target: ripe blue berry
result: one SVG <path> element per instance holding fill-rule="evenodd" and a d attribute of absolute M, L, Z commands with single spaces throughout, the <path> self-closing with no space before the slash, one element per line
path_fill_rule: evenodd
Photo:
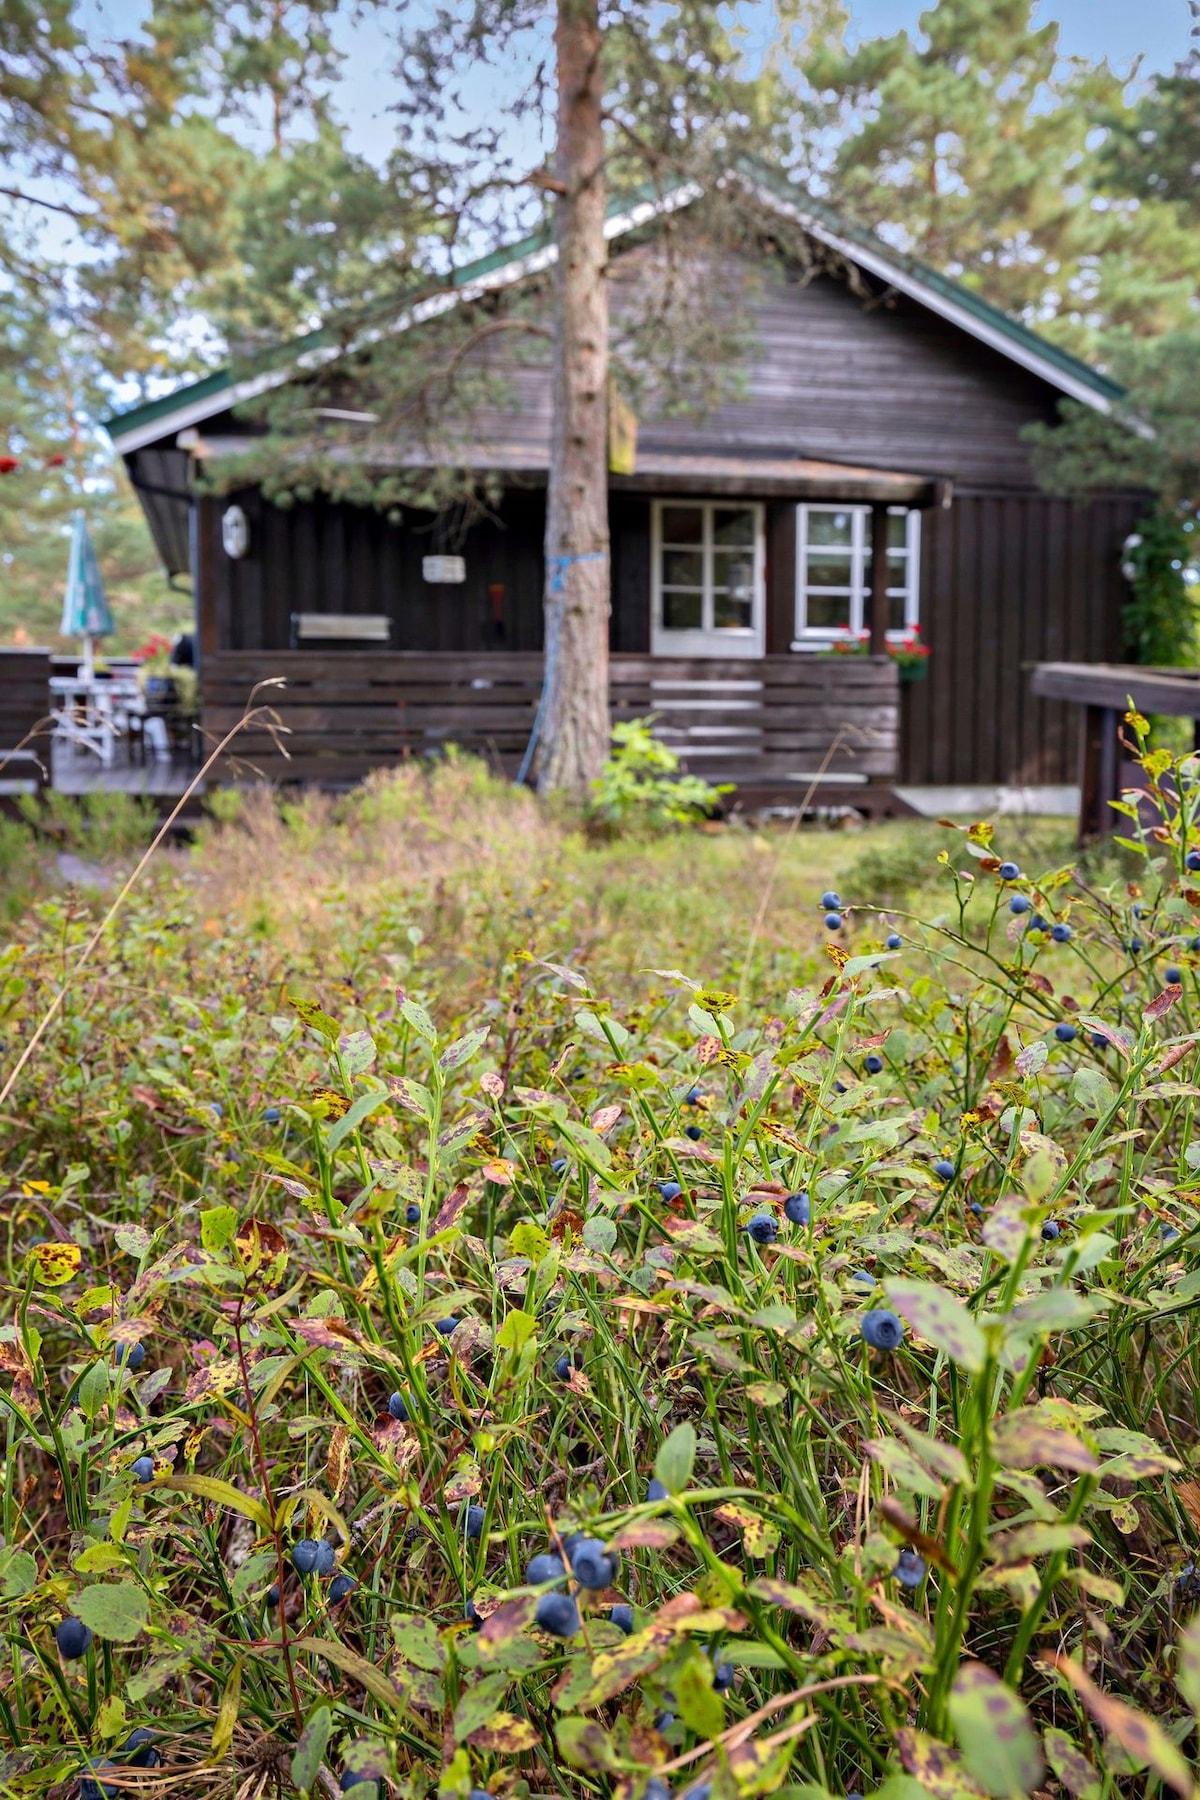
<path fill-rule="evenodd" d="M 1001 863 L 998 873 L 1000 879 L 1006 881 L 1013 881 L 1020 878 L 1020 870 L 1018 865 L 1010 860 Z"/>
<path fill-rule="evenodd" d="M 463 1614 L 464 1620 L 469 1621 L 476 1630 L 482 1625 L 482 1618 L 477 1609 L 474 1599 L 469 1597 L 464 1603 Z"/>
<path fill-rule="evenodd" d="M 666 1201 L 673 1201 L 682 1195 L 683 1190 L 678 1182 L 670 1180 L 656 1184 L 661 1197 Z"/>
<path fill-rule="evenodd" d="M 1066 923 L 1057 923 L 1051 927 L 1050 934 L 1053 941 L 1061 944 L 1070 941 L 1072 935 L 1071 928 Z"/>
<path fill-rule="evenodd" d="M 315 1571 L 320 1577 L 331 1573 L 336 1564 L 336 1554 L 333 1546 L 326 1539 L 318 1540 Z"/>
<path fill-rule="evenodd" d="M 894 951 L 902 948 L 903 940 L 899 934 L 893 933 L 886 938 L 886 948 Z"/>
<path fill-rule="evenodd" d="M 135 1460 L 131 1466 L 131 1472 L 136 1480 L 143 1485 L 148 1484 L 154 1480 L 154 1467 L 153 1458 L 148 1455 L 143 1455 Z"/>
<path fill-rule="evenodd" d="M 373 1777 L 352 1769 L 344 1770 L 340 1778 L 340 1788 L 343 1793 L 353 1792 L 358 1800 L 377 1800 L 378 1792 L 378 1784 Z"/>
<path fill-rule="evenodd" d="M 394 1420 L 401 1421 L 407 1421 L 410 1416 L 405 1398 L 401 1392 L 395 1391 L 389 1397 L 387 1404 L 387 1411 Z"/>
<path fill-rule="evenodd" d="M 883 1058 L 873 1053 L 866 1056 L 864 1060 L 864 1072 L 872 1075 L 880 1073 L 884 1068 Z"/>
<path fill-rule="evenodd" d="M 783 1209 L 785 1216 L 791 1223 L 806 1226 L 810 1223 L 811 1215 L 810 1197 L 807 1191 L 800 1191 L 785 1198 Z"/>
<path fill-rule="evenodd" d="M 827 929 L 831 931 L 838 931 L 841 927 L 843 922 L 841 913 L 830 911 L 825 914 L 824 923 Z"/>
<path fill-rule="evenodd" d="M 1041 1236 L 1044 1241 L 1052 1241 L 1057 1240 L 1061 1232 L 1061 1226 L 1055 1221 L 1051 1220 L 1044 1223 L 1041 1229 Z"/>
<path fill-rule="evenodd" d="M 733 1665 L 729 1662 L 715 1663 L 713 1683 L 714 1692 L 722 1693 L 727 1692 L 734 1686 L 736 1679 L 736 1672 Z"/>
<path fill-rule="evenodd" d="M 280 1597 L 280 1590 L 278 1584 L 272 1584 L 265 1597 L 265 1603 L 269 1609 L 273 1609 L 279 1605 Z"/>
<path fill-rule="evenodd" d="M 820 903 L 821 909 L 825 911 L 840 911 L 842 904 L 840 897 L 835 891 L 830 890 L 822 895 Z"/>
<path fill-rule="evenodd" d="M 861 1335 L 870 1348 L 882 1351 L 892 1351 L 898 1347 L 904 1337 L 904 1325 L 895 1313 L 886 1309 L 876 1309 L 863 1314 L 860 1323 Z"/>
<path fill-rule="evenodd" d="M 611 1623 L 626 1636 L 631 1635 L 634 1629 L 634 1615 L 632 1606 L 627 1604 L 617 1604 L 610 1609 L 609 1618 Z"/>
<path fill-rule="evenodd" d="M 1130 953 L 1136 956 L 1141 952 L 1144 946 L 1140 938 L 1135 936 L 1130 939 L 1128 945 L 1128 949 Z"/>
<path fill-rule="evenodd" d="M 660 1777 L 652 1776 L 647 1781 L 643 1790 L 642 1800 L 671 1800 L 671 1790 L 667 1783 Z"/>
<path fill-rule="evenodd" d="M 121 1791 L 117 1785 L 99 1778 L 109 1773 L 116 1774 L 117 1770 L 116 1765 L 110 1760 L 89 1759 L 86 1765 L 91 1774 L 82 1779 L 78 1790 L 79 1800 L 113 1800 Z"/>
<path fill-rule="evenodd" d="M 852 1273 L 848 1278 L 851 1286 L 862 1288 L 863 1287 L 874 1289 L 875 1283 L 874 1277 L 867 1270 L 859 1270 Z"/>
<path fill-rule="evenodd" d="M 654 1722 L 654 1729 L 660 1733 L 664 1733 L 672 1728 L 676 1718 L 671 1712 L 663 1712 L 657 1716 Z"/>
<path fill-rule="evenodd" d="M 1175 965 L 1169 965 L 1164 972 L 1164 979 L 1167 984 L 1172 985 L 1177 985 L 1181 983 L 1183 978 L 1183 974 L 1181 968 Z"/>
<path fill-rule="evenodd" d="M 1200 871 L 1200 851 L 1193 849 L 1187 853 L 1185 860 L 1185 866 L 1189 871 L 1194 872 Z"/>
<path fill-rule="evenodd" d="M 568 1159 L 565 1157 L 558 1157 L 551 1160 L 550 1167 L 553 1173 L 557 1174 L 561 1174 L 568 1168 Z"/>
<path fill-rule="evenodd" d="M 93 1632 L 78 1617 L 68 1616 L 59 1623 L 55 1630 L 55 1638 L 60 1655 L 66 1660 L 75 1660 L 85 1655 L 93 1640 Z"/>
<path fill-rule="evenodd" d="M 122 1748 L 121 1754 L 129 1765 L 135 1767 L 150 1768 L 162 1766 L 162 1756 L 155 1746 L 155 1733 L 145 1728 L 138 1728 L 129 1734 Z"/>
<path fill-rule="evenodd" d="M 1031 910 L 1031 903 L 1026 896 L 1018 894 L 1012 897 L 1009 902 L 1009 909 L 1012 914 L 1017 915 L 1025 914 Z"/>
<path fill-rule="evenodd" d="M 581 1587 L 591 1590 L 602 1590 L 612 1584 L 616 1577 L 618 1560 L 599 1539 L 584 1537 L 570 1551 L 572 1574 Z"/>
<path fill-rule="evenodd" d="M 444 1336 L 448 1336 L 452 1334 L 460 1322 L 457 1317 L 446 1317 L 435 1322 L 434 1328 L 437 1333 Z"/>
<path fill-rule="evenodd" d="M 1108 1048 L 1108 1041 L 1101 1033 L 1093 1032 L 1090 1036 L 1090 1040 L 1093 1047 L 1103 1051 Z"/>
<path fill-rule="evenodd" d="M 576 1601 L 569 1595 L 557 1593 L 547 1593 L 538 1602 L 534 1617 L 537 1625 L 551 1636 L 565 1639 L 575 1636 L 580 1628 L 580 1617 Z"/>
<path fill-rule="evenodd" d="M 143 1366 L 146 1358 L 145 1346 L 139 1341 L 131 1345 L 121 1344 L 117 1346 L 115 1359 L 118 1366 L 123 1366 L 131 1371 L 135 1372 Z"/>
<path fill-rule="evenodd" d="M 318 1557 L 318 1543 L 315 1539 L 307 1538 L 298 1541 L 291 1549 L 291 1561 L 296 1572 L 305 1577 L 316 1569 Z"/>
<path fill-rule="evenodd" d="M 779 1230 L 778 1222 L 772 1214 L 755 1214 L 744 1227 L 746 1233 L 757 1245 L 767 1245 L 773 1243 L 778 1236 Z"/>
<path fill-rule="evenodd" d="M 1149 909 L 1141 905 L 1135 905 L 1132 908 L 1132 916 L 1138 919 L 1143 919 L 1149 915 Z"/>
<path fill-rule="evenodd" d="M 982 1218 L 984 1214 L 984 1209 L 981 1203 L 977 1201 L 972 1201 L 968 1203 L 968 1209 L 975 1218 Z"/>
<path fill-rule="evenodd" d="M 556 1552 L 546 1552 L 533 1557 L 527 1566 L 526 1573 L 526 1581 L 528 1585 L 539 1586 L 549 1582 L 561 1583 L 568 1574 L 568 1566 L 564 1558 Z"/>
<path fill-rule="evenodd" d="M 893 1574 L 895 1578 L 901 1585 L 911 1588 L 917 1588 L 926 1575 L 926 1563 L 913 1549 L 907 1547 L 900 1552 Z"/>
<path fill-rule="evenodd" d="M 1047 921 L 1039 912 L 1034 914 L 1029 923 L 1030 930 L 1045 930 L 1049 927 Z"/>
<path fill-rule="evenodd" d="M 275 1125 L 279 1123 L 281 1119 L 280 1109 L 273 1105 L 267 1107 L 264 1112 L 264 1121 L 271 1125 Z"/>
<path fill-rule="evenodd" d="M 1179 1240 L 1180 1232 L 1174 1227 L 1164 1224 L 1161 1228 L 1162 1242 L 1165 1244 Z"/>
<path fill-rule="evenodd" d="M 647 1502 L 655 1502 L 664 1500 L 669 1497 L 669 1491 L 663 1482 L 656 1477 L 651 1477 L 648 1483 L 646 1495 Z"/>
<path fill-rule="evenodd" d="M 1075 1026 L 1069 1022 L 1064 1021 L 1057 1024 L 1055 1028 L 1055 1035 L 1058 1041 L 1065 1043 L 1074 1041 L 1078 1034 Z"/>
<path fill-rule="evenodd" d="M 329 1590 L 329 1600 L 331 1604 L 336 1605 L 341 1603 L 349 1597 L 357 1584 L 355 1578 L 346 1574 L 340 1574 L 331 1582 Z"/>
<path fill-rule="evenodd" d="M 691 1141 L 700 1141 L 703 1137 L 703 1131 L 701 1127 L 695 1124 L 690 1124 L 685 1127 L 685 1134 Z"/>
<path fill-rule="evenodd" d="M 467 1800 L 494 1800 L 488 1790 L 472 1788 L 468 1794 Z"/>
<path fill-rule="evenodd" d="M 421 1209 L 418 1203 L 410 1203 L 406 1206 L 405 1213 L 405 1221 L 407 1225 L 412 1226 L 419 1224 L 421 1219 Z"/>
<path fill-rule="evenodd" d="M 485 1518 L 485 1508 L 476 1504 L 468 1504 L 460 1514 L 460 1518 L 465 1524 L 467 1538 L 471 1540 L 478 1540 L 482 1534 Z"/>
<path fill-rule="evenodd" d="M 565 1354 L 558 1358 L 554 1366 L 556 1376 L 563 1381 L 568 1381 L 572 1370 L 572 1363 L 569 1355 Z"/>
<path fill-rule="evenodd" d="M 943 1158 L 936 1161 L 933 1165 L 933 1172 L 941 1181 L 951 1181 L 955 1175 L 955 1167 L 952 1161 Z"/>
<path fill-rule="evenodd" d="M 692 1086 L 684 1098 L 684 1104 L 692 1106 L 698 1106 L 704 1097 L 703 1090 L 697 1086 Z"/>

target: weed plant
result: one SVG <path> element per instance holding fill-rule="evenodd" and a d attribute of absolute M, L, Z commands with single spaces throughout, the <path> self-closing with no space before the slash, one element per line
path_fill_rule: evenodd
<path fill-rule="evenodd" d="M 770 868 L 747 834 L 701 857 L 684 841 L 600 864 L 469 767 L 375 783 L 349 803 L 353 832 L 308 802 L 288 825 L 254 805 L 133 898 L 3 1105 L 8 1176 L 0 1502 L 0 1793 L 23 1794 L 470 1796 L 829 1796 L 1190 1795 L 1200 1681 L 1197 1461 L 1200 1023 L 1200 767 L 1150 754 L 1123 833 L 1139 876 L 1100 884 L 1068 864 L 1027 876 L 983 827 L 947 828 L 923 918 L 811 877 L 785 932 L 763 902 L 788 905 L 796 867 Z M 0 962 L 0 1031 L 11 1068 L 91 925 L 70 899 L 42 905 Z M 635 963 L 648 940 L 690 952 L 687 965 Z"/>

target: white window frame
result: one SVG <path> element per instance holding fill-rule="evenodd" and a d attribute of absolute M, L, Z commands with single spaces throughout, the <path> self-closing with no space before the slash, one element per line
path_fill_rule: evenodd
<path fill-rule="evenodd" d="M 872 506 L 860 503 L 802 502 L 796 508 L 795 633 L 792 650 L 818 650 L 856 637 L 869 627 L 867 607 L 871 586 L 872 533 L 871 526 Z M 814 588 L 806 581 L 809 519 L 815 513 L 844 513 L 852 516 L 851 547 L 847 561 L 849 573 L 849 625 L 845 628 L 807 626 L 808 594 L 830 593 L 830 589 Z M 888 598 L 904 594 L 904 628 L 889 628 L 888 639 L 897 642 L 920 621 L 920 595 L 921 515 L 917 509 L 892 505 L 888 514 L 906 517 L 905 545 L 892 547 L 893 556 L 902 549 L 906 559 L 906 586 L 888 588 Z M 812 546 L 819 551 L 828 546 Z"/>
<path fill-rule="evenodd" d="M 764 654 L 765 630 L 765 505 L 729 497 L 708 499 L 687 495 L 653 500 L 651 522 L 652 596 L 651 646 L 652 654 L 715 657 L 760 657 Z M 696 508 L 703 512 L 702 571 L 702 618 L 711 622 L 699 629 L 679 630 L 663 626 L 663 510 L 675 506 Z M 746 628 L 717 628 L 711 624 L 713 605 L 713 518 L 716 508 L 752 512 L 754 522 L 751 626 Z"/>

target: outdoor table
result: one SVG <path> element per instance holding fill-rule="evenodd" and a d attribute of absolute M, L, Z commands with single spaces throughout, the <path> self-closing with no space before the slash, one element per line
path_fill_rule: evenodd
<path fill-rule="evenodd" d="M 1142 714 L 1185 718 L 1200 722 L 1200 670 L 1151 668 L 1137 665 L 1048 663 L 1033 665 L 1030 689 L 1036 697 L 1073 701 L 1081 707 L 1079 763 L 1080 805 L 1077 834 L 1080 844 L 1114 830 L 1121 816 L 1113 812 L 1110 803 L 1119 798 L 1124 781 L 1119 726 L 1131 703 Z M 1194 740 L 1200 748 L 1200 723 L 1194 729 Z"/>
<path fill-rule="evenodd" d="M 76 675 L 52 676 L 49 682 L 55 734 L 78 749 L 95 754 L 104 768 L 112 765 L 116 738 L 124 728 L 129 714 L 139 714 L 145 709 L 136 678 L 120 676 L 99 677 L 83 668 Z"/>

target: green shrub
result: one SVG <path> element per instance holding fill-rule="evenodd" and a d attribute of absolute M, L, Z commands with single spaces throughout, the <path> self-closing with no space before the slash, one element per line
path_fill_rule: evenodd
<path fill-rule="evenodd" d="M 612 732 L 614 748 L 600 775 L 593 785 L 593 812 L 604 824 L 617 829 L 656 832 L 670 830 L 713 815 L 723 794 L 733 790 L 727 785 L 713 786 L 697 776 L 680 774 L 680 757 L 652 734 L 653 717 L 616 723 Z"/>

